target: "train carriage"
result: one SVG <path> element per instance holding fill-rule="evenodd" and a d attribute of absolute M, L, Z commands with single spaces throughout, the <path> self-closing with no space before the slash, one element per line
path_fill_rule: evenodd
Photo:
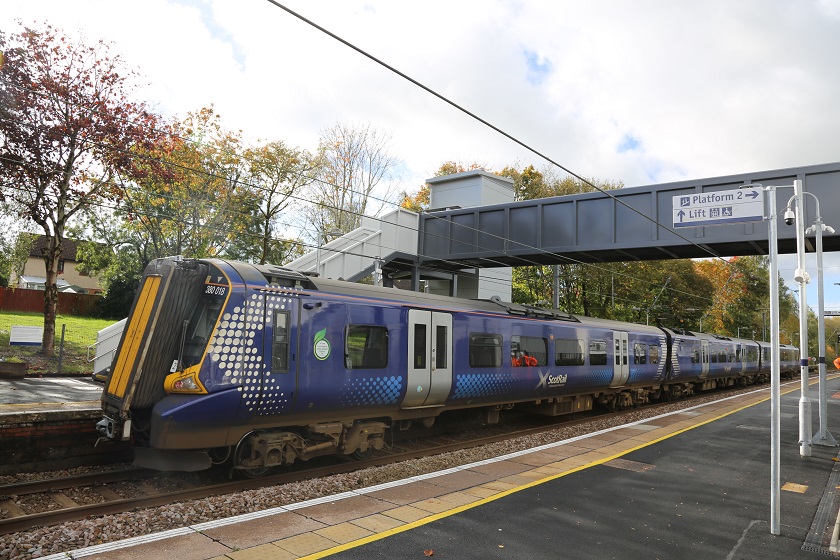
<path fill-rule="evenodd" d="M 330 453 L 359 454 L 383 447 L 386 431 L 419 423 L 430 427 L 443 411 L 471 408 L 481 411 L 486 422 L 498 422 L 500 411 L 517 405 L 548 416 L 589 410 L 596 404 L 618 409 L 650 401 L 663 395 L 677 396 L 746 378 L 752 368 L 761 368 L 757 342 L 579 316 L 494 300 L 476 301 L 327 280 L 281 268 L 213 259 L 191 260 L 168 258 L 156 260 L 147 267 L 102 396 L 104 416 L 97 428 L 110 439 L 131 439 L 135 445 L 135 465 L 170 470 L 199 470 L 224 461 L 247 474 L 258 474 L 271 467 Z"/>

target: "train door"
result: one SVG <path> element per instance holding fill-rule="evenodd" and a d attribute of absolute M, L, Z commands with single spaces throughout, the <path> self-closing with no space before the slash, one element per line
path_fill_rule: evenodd
<path fill-rule="evenodd" d="M 619 387 L 625 385 L 629 377 L 629 347 L 628 332 L 614 331 L 614 371 L 613 380 L 609 387 Z"/>
<path fill-rule="evenodd" d="M 747 356 L 748 352 L 746 344 L 738 344 L 738 356 L 740 359 L 741 365 L 740 369 L 741 373 L 746 373 L 748 364 L 747 361 Z"/>
<path fill-rule="evenodd" d="M 703 378 L 707 377 L 710 370 L 710 355 L 709 342 L 706 340 L 701 340 L 701 373 L 700 377 Z"/>
<path fill-rule="evenodd" d="M 445 313 L 413 309 L 408 312 L 408 365 L 406 395 L 402 404 L 402 408 L 442 405 L 449 394 L 452 382 L 452 315 Z"/>
<path fill-rule="evenodd" d="M 265 358 L 265 367 L 262 377 L 261 392 L 258 411 L 261 415 L 286 412 L 291 408 L 297 387 L 298 359 L 298 325 L 300 301 L 295 298 L 271 295 L 266 295 L 264 303 L 263 354 Z M 252 371 L 246 371 L 249 380 Z"/>

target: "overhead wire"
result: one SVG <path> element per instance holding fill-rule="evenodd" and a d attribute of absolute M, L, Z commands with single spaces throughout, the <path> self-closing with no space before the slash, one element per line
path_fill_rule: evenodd
<path fill-rule="evenodd" d="M 527 149 L 573 176 L 583 183 L 602 193 L 667 230 L 672 231 L 654 219 L 631 207 L 607 191 L 601 188 L 511 135 L 488 122 L 417 81 L 337 36 L 311 21 L 290 10 L 281 4 L 268 0 L 295 16 L 385 67 L 446 102 Z M 556 259 L 558 255 L 542 249 L 504 237 L 484 232 L 480 233 L 502 240 L 507 243 L 513 243 L 525 249 L 551 254 Z M 593 263 L 587 263 L 568 257 L 563 256 L 565 260 L 575 264 L 600 268 Z M 536 266 L 541 266 L 541 263 L 519 256 L 512 256 L 527 265 Z M 675 232 L 671 232 L 679 237 L 718 258 L 714 253 L 702 246 L 697 244 Z M 495 266 L 509 266 L 506 264 L 487 257 L 480 257 L 479 259 Z M 451 220 L 447 220 L 453 226 L 467 228 L 474 232 L 478 232 L 477 228 L 457 223 Z M 373 199 L 390 204 L 395 203 L 384 199 L 377 199 L 374 195 Z M 293 197 L 308 203 L 315 202 L 295 197 Z M 144 123 L 134 123 L 140 126 L 149 126 Z M 693 294 L 685 294 L 694 297 L 703 297 Z M 630 276 L 633 280 L 646 281 Z M 338 210 L 348 211 L 337 207 L 331 208 Z M 623 275 L 612 271 L 608 271 L 612 274 Z M 197 140 L 187 139 L 191 141 L 200 144 Z M 447 262 L 447 259 L 439 259 L 443 262 Z M 481 249 L 479 245 L 475 244 L 476 248 Z M 93 111 L 98 109 L 83 109 Z M 29 89 L 33 93 L 40 93 Z M 455 261 L 448 261 L 451 265 Z M 431 258 L 427 255 L 419 255 Z M 316 204 L 326 205 L 316 202 Z M 354 213 L 359 216 L 362 214 Z M 430 235 L 427 231 L 426 235 Z"/>
<path fill-rule="evenodd" d="M 555 166 L 631 211 L 672 233 L 684 241 L 707 253 L 714 258 L 724 259 L 709 249 L 698 244 L 623 201 L 606 190 L 596 185 L 537 149 L 448 98 L 440 93 L 357 46 L 284 5 L 276 0 L 266 0 L 270 3 L 318 30 L 418 87 L 456 109 L 505 137 L 530 152 Z"/>
<path fill-rule="evenodd" d="M 179 163 L 158 158 L 152 158 L 144 154 L 140 154 L 125 152 L 134 157 L 153 159 L 161 163 L 174 166 L 188 172 L 204 175 L 210 178 L 226 180 L 226 179 L 206 170 L 192 168 Z M 628 278 L 634 281 L 652 284 L 656 284 L 648 280 L 636 277 L 622 272 L 604 268 L 593 263 L 586 263 L 570 258 L 566 257 L 571 263 L 591 267 L 616 276 Z M 505 241 L 516 243 L 527 249 L 540 250 L 540 249 L 499 236 L 491 234 L 486 234 L 492 237 Z M 671 291 L 702 300 L 709 298 L 669 287 L 670 292 Z M 309 200 L 295 195 L 289 197 L 307 203 L 313 203 L 333 209 L 340 209 L 318 202 Z M 515 257 L 527 265 L 534 266 L 540 266 L 540 263 L 531 260 L 520 256 Z M 250 187 L 259 190 L 263 190 L 257 185 L 246 181 L 240 180 L 236 182 L 241 185 Z M 460 265 L 459 261 L 438 258 L 439 261 L 452 265 Z M 445 240 L 450 239 L 442 235 L 426 232 L 426 235 Z M 301 242 L 297 242 L 301 246 L 308 247 L 315 250 L 319 245 L 312 245 Z M 485 257 L 483 260 L 493 263 L 497 266 L 508 266 Z M 361 218 L 363 214 L 350 210 L 344 210 L 350 213 Z M 395 224 L 399 227 L 403 227 L 417 233 L 416 229 L 400 224 Z M 367 257 L 367 255 L 361 254 L 356 254 L 345 251 L 337 251 L 362 257 Z M 281 226 L 294 227 L 294 225 L 289 223 L 279 222 Z M 502 282 L 490 279 L 486 279 L 497 284 L 502 286 Z M 162 195 L 158 192 L 155 196 L 166 198 L 166 195 Z M 418 256 L 432 258 L 428 255 L 418 254 Z M 233 211 L 231 212 L 241 215 L 245 213 Z M 207 198 L 204 202 L 211 202 L 211 198 Z M 480 232 L 475 228 L 468 228 L 476 232 Z M 19 190 L 25 190 L 18 187 L 10 186 Z M 136 213 L 136 211 L 125 209 L 124 210 Z M 139 187 L 133 190 L 141 191 Z M 97 206 L 103 206 L 100 204 L 93 204 Z M 330 251 L 334 251 L 334 249 L 326 249 Z M 178 217 L 169 216 L 173 219 Z M 5 159 L 3 155 L 0 159 Z M 288 242 L 291 240 L 282 240 Z"/>

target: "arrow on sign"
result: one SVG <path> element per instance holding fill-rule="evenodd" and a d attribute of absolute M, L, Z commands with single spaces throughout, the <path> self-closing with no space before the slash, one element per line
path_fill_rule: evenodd
<path fill-rule="evenodd" d="M 681 210 L 677 213 L 677 215 L 681 221 L 679 222 L 682 222 L 685 215 L 685 212 Z"/>
<path fill-rule="evenodd" d="M 745 193 L 745 196 L 750 197 L 753 199 L 757 198 L 759 195 L 760 194 L 756 191 L 749 191 Z"/>

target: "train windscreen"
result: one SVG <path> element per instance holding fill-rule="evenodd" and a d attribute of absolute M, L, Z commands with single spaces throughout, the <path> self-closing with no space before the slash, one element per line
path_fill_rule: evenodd
<path fill-rule="evenodd" d="M 221 313 L 227 294 L 228 287 L 212 284 L 206 284 L 204 293 L 187 325 L 182 360 L 182 367 L 185 368 L 197 364 L 201 359 Z"/>

